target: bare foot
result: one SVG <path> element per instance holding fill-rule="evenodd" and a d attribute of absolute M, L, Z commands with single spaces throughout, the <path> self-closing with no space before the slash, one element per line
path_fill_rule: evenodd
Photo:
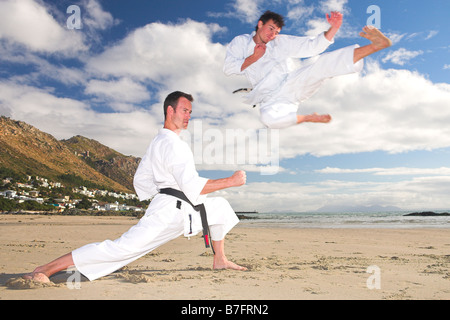
<path fill-rule="evenodd" d="M 51 282 L 49 278 L 43 273 L 36 272 L 32 272 L 21 277 L 24 279 L 36 281 L 36 282 L 47 283 Z"/>
<path fill-rule="evenodd" d="M 363 28 L 363 32 L 360 32 L 360 36 L 365 38 L 371 41 L 373 46 L 377 51 L 380 50 L 384 49 L 391 46 L 392 44 L 391 40 L 389 39 L 382 33 L 376 28 L 372 26 L 366 26 Z"/>
<path fill-rule="evenodd" d="M 328 115 L 320 115 L 316 113 L 309 115 L 297 115 L 298 119 L 297 123 L 307 122 L 322 123 L 327 123 L 331 121 L 331 116 L 327 114 Z"/>
<path fill-rule="evenodd" d="M 236 264 L 226 259 L 224 260 L 218 261 L 214 260 L 213 267 L 214 270 L 227 269 L 238 270 L 242 271 L 246 271 L 248 269 L 245 267 L 243 267 Z"/>

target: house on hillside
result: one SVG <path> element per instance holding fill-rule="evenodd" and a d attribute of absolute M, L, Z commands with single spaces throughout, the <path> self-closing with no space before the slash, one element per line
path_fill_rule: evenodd
<path fill-rule="evenodd" d="M 0 194 L 4 197 L 10 199 L 14 199 L 16 197 L 17 193 L 16 191 L 12 190 L 5 190 L 7 191 L 2 191 Z"/>

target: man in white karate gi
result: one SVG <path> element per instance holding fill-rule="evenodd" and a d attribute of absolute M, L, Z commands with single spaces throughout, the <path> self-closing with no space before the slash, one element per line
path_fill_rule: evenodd
<path fill-rule="evenodd" d="M 165 122 L 163 128 L 151 143 L 136 172 L 134 179 L 135 190 L 141 200 L 149 199 L 154 196 L 146 212 L 137 225 L 132 227 L 118 239 L 89 244 L 75 250 L 49 263 L 37 268 L 31 273 L 24 276 L 24 278 L 42 282 L 50 282 L 49 277 L 55 273 L 73 266 L 91 281 L 111 273 L 139 258 L 165 243 L 182 235 L 193 236 L 202 230 L 201 217 L 192 205 L 204 204 L 206 210 L 214 252 L 213 269 L 225 269 L 246 270 L 246 268 L 229 261 L 224 254 L 224 237 L 238 222 L 238 218 L 225 198 L 215 197 L 206 198 L 207 194 L 221 189 L 240 186 L 246 183 L 246 174 L 242 171 L 238 171 L 228 178 L 212 180 L 200 177 L 195 168 L 193 155 L 188 145 L 180 139 L 179 135 L 181 131 L 187 128 L 192 110 L 192 95 L 177 91 L 168 95 L 164 103 Z M 157 193 L 168 188 L 182 191 L 191 203 L 179 199 L 171 195 Z"/>
<path fill-rule="evenodd" d="M 376 28 L 369 26 L 364 27 L 359 35 L 370 40 L 371 44 L 361 47 L 354 45 L 327 53 L 321 54 L 332 43 L 335 35 L 341 26 L 343 18 L 342 13 L 332 11 L 331 15 L 326 14 L 326 18 L 331 27 L 325 32 L 315 37 L 301 37 L 279 34 L 284 24 L 284 19 L 281 15 L 267 10 L 259 19 L 255 32 L 238 36 L 231 41 L 228 46 L 223 70 L 226 75 L 245 75 L 252 87 L 251 91 L 246 97 L 246 103 L 253 105 L 259 104 L 261 122 L 269 128 L 284 128 L 305 122 L 315 122 L 326 123 L 331 120 L 331 116 L 314 114 L 306 115 L 297 115 L 298 104 L 312 96 L 326 78 L 362 71 L 364 57 L 390 46 L 392 42 L 387 38 Z M 289 66 L 289 58 L 306 58 L 320 55 L 316 61 L 308 65 L 292 71 Z"/>

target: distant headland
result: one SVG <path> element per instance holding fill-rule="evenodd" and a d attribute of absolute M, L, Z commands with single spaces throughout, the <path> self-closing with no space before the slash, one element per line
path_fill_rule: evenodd
<path fill-rule="evenodd" d="M 439 213 L 428 211 L 426 212 L 418 212 L 406 214 L 403 216 L 450 216 L 450 213 L 444 212 L 446 213 Z"/>

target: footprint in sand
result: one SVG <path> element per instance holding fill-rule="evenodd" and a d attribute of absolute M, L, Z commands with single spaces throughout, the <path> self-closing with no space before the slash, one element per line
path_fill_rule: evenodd
<path fill-rule="evenodd" d="M 59 287 L 65 285 L 63 284 L 56 284 L 52 282 L 49 282 L 45 283 L 39 282 L 29 279 L 18 278 L 14 278 L 12 279 L 11 279 L 6 282 L 6 286 L 11 289 L 23 290 L 26 289 L 35 289 L 49 287 Z"/>

